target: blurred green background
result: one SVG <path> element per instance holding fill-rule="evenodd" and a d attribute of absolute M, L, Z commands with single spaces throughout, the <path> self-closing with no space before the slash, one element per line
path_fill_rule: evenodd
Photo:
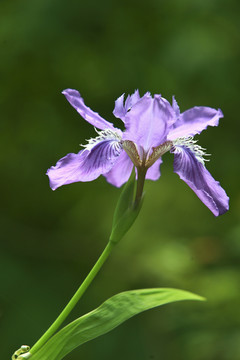
<path fill-rule="evenodd" d="M 0 325 L 1 359 L 8 359 L 15 350 L 23 344 L 33 345 L 59 313 L 89 271 L 107 242 L 114 210 L 120 191 L 107 183 L 103 177 L 89 183 L 78 183 L 63 187 L 54 192 L 49 187 L 45 170 L 69 152 L 78 152 L 80 143 L 95 135 L 94 129 L 78 115 L 61 94 L 62 90 L 68 87 L 78 89 L 88 105 L 108 120 L 119 124 L 112 114 L 115 99 L 123 93 L 132 93 L 137 87 L 142 95 L 147 91 L 161 94 L 170 101 L 174 93 L 182 111 L 197 105 L 220 107 L 225 115 L 218 128 L 210 128 L 201 134 L 200 143 L 212 155 L 207 167 L 214 177 L 219 180 L 231 199 L 229 212 L 216 219 L 188 187 L 173 171 L 173 156 L 166 153 L 161 169 L 162 175 L 158 182 L 147 182 L 144 206 L 136 223 L 117 248 L 68 320 L 91 310 L 113 294 L 130 289 L 165 286 L 186 289 L 207 297 L 207 303 L 175 303 L 137 316 L 112 332 L 86 344 L 69 355 L 68 360 L 86 359 L 189 360 L 236 360 L 240 358 L 240 256 L 239 123 L 238 106 L 239 102 L 240 62 L 240 3 L 236 0 L 155 0 L 141 1 L 20 0 L 0 0 L 0 55 L 1 163 Z"/>

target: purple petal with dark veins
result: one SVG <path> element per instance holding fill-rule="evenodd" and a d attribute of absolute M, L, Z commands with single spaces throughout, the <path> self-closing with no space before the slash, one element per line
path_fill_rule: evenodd
<path fill-rule="evenodd" d="M 189 149 L 185 147 L 181 147 L 178 151 L 174 153 L 174 172 L 178 174 L 183 181 L 194 191 L 199 198 L 212 212 L 216 216 L 223 214 L 229 209 L 229 199 L 224 190 L 220 185 L 211 175 L 201 162 L 198 161 L 193 153 Z"/>
<path fill-rule="evenodd" d="M 219 119 L 223 117 L 223 113 L 219 108 L 218 110 L 208 107 L 194 107 L 179 115 L 177 120 L 169 132 L 166 140 L 174 140 L 178 138 L 193 136 L 200 133 L 208 127 L 206 126 L 218 126 Z M 173 105 L 175 112 L 178 112 L 176 100 L 174 98 Z"/>
<path fill-rule="evenodd" d="M 76 154 L 71 153 L 67 155 L 63 158 L 58 161 L 56 165 L 47 170 L 47 174 L 49 177 L 50 183 L 50 187 L 54 190 L 63 185 L 64 185 L 76 182 L 82 182 L 91 181 L 104 174 L 110 171 L 110 170 L 114 165 L 122 150 L 117 142 L 115 141 L 106 140 L 98 143 L 90 150 L 85 149 Z"/>
<path fill-rule="evenodd" d="M 107 181 L 113 185 L 117 187 L 121 187 L 125 182 L 127 182 L 131 174 L 133 166 L 133 164 L 129 157 L 125 151 L 122 151 L 122 152 L 116 161 L 114 165 L 110 171 L 103 176 L 105 176 Z"/>
<path fill-rule="evenodd" d="M 97 113 L 93 111 L 88 107 L 85 104 L 83 99 L 78 91 L 73 89 L 67 89 L 62 92 L 65 96 L 68 101 L 77 111 L 84 119 L 97 128 L 103 130 L 108 129 L 112 129 L 113 131 L 114 127 L 113 124 L 112 124 L 104 119 Z"/>
<path fill-rule="evenodd" d="M 162 162 L 162 158 L 159 158 L 147 171 L 146 175 L 146 179 L 152 180 L 155 181 L 159 179 L 161 174 L 160 173 L 160 166 Z"/>
<path fill-rule="evenodd" d="M 176 119 L 175 113 L 172 107 L 167 100 L 166 100 L 159 95 L 154 95 L 153 99 L 149 93 L 147 93 L 137 102 L 125 116 L 125 122 L 126 130 L 123 135 L 123 140 L 130 140 L 134 142 L 139 146 L 143 147 L 146 152 L 152 147 L 158 146 L 165 141 L 170 127 L 172 126 Z"/>
<path fill-rule="evenodd" d="M 124 123 L 124 120 L 125 116 L 129 109 L 131 109 L 133 105 L 135 105 L 140 99 L 139 91 L 138 90 L 134 90 L 136 91 L 130 96 L 129 94 L 124 104 L 124 94 L 119 97 L 115 102 L 115 107 L 113 111 L 114 116 L 121 119 Z"/>

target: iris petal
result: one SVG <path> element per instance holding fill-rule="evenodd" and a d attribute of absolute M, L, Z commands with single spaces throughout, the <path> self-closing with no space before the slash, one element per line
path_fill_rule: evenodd
<path fill-rule="evenodd" d="M 174 96 L 172 98 L 172 106 L 174 111 L 176 115 L 177 120 L 178 119 L 180 115 L 180 109 L 176 100 Z"/>
<path fill-rule="evenodd" d="M 97 113 L 93 111 L 88 107 L 85 104 L 83 99 L 80 94 L 77 90 L 69 89 L 67 89 L 62 92 L 65 96 L 68 101 L 77 111 L 84 119 L 97 128 L 102 130 L 109 129 L 114 129 L 114 126 L 110 123 L 104 119 Z"/>
<path fill-rule="evenodd" d="M 113 111 L 114 116 L 121 119 L 124 123 L 125 116 L 127 113 L 132 107 L 132 106 L 136 104 L 140 99 L 139 91 L 138 90 L 134 90 L 136 91 L 130 96 L 129 94 L 124 104 L 124 94 L 119 97 L 115 102 L 115 107 Z"/>
<path fill-rule="evenodd" d="M 123 140 L 130 140 L 134 142 L 139 146 L 143 147 L 146 152 L 152 147 L 158 146 L 166 140 L 166 136 L 170 128 L 176 120 L 176 116 L 174 111 L 172 107 L 167 100 L 166 100 L 159 95 L 155 95 L 153 99 L 148 92 L 137 102 L 125 116 L 125 122 L 126 130 L 123 135 Z"/>
<path fill-rule="evenodd" d="M 179 109 L 175 99 L 173 99 L 173 107 L 178 114 L 178 118 L 169 132 L 167 138 L 169 140 L 174 140 L 178 138 L 185 137 L 193 136 L 200 133 L 209 126 L 218 126 L 219 119 L 223 117 L 223 113 L 219 108 L 218 110 L 208 107 L 194 107 L 186 111 L 179 115 Z"/>
<path fill-rule="evenodd" d="M 223 214 L 229 209 L 229 199 L 225 192 L 218 182 L 214 179 L 202 163 L 198 161 L 194 154 L 191 150 L 186 147 L 180 147 L 177 152 L 174 153 L 174 172 L 178 174 L 181 179 L 193 190 L 200 199 L 210 210 L 216 216 Z"/>
<path fill-rule="evenodd" d="M 155 161 L 155 162 L 147 171 L 146 175 L 146 179 L 152 180 L 155 181 L 159 179 L 161 174 L 160 173 L 160 166 L 162 162 L 162 158 L 159 158 L 159 159 Z"/>
<path fill-rule="evenodd" d="M 93 146 L 91 150 L 86 149 L 81 151 L 77 154 L 70 153 L 63 158 L 58 161 L 56 165 L 50 168 L 47 172 L 50 182 L 50 187 L 54 190 L 63 185 L 64 185 L 76 182 L 82 182 L 91 181 L 95 179 L 101 175 L 106 173 L 110 171 L 120 154 L 122 150 L 120 144 L 116 141 L 110 140 L 106 140 L 97 143 Z"/>
<path fill-rule="evenodd" d="M 118 158 L 115 163 L 111 170 L 107 173 L 103 175 L 105 176 L 108 182 L 117 187 L 121 187 L 129 178 L 131 174 L 133 166 L 132 162 L 125 151 L 123 151 Z"/>
<path fill-rule="evenodd" d="M 124 104 L 124 94 L 122 94 L 115 102 L 115 107 L 113 111 L 114 116 L 121 119 L 122 120 L 123 120 L 126 113 L 126 110 Z"/>

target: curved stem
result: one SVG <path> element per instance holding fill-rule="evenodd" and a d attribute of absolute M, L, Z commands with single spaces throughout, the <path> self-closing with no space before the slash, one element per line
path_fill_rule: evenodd
<path fill-rule="evenodd" d="M 77 291 L 55 321 L 43 335 L 34 345 L 29 352 L 32 354 L 36 353 L 58 329 L 69 314 L 73 309 L 88 287 L 99 271 L 111 252 L 113 247 L 114 247 L 114 243 L 109 242 L 105 248 L 103 252 L 94 266 Z"/>

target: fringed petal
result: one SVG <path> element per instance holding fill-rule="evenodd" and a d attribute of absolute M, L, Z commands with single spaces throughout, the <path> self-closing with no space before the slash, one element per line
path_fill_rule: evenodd
<path fill-rule="evenodd" d="M 103 139 L 101 135 L 95 139 L 99 141 L 90 141 L 86 148 L 77 154 L 70 153 L 58 161 L 56 165 L 50 168 L 47 172 L 50 182 L 50 187 L 54 190 L 63 185 L 70 184 L 70 183 L 91 181 L 104 174 L 110 171 L 122 151 L 121 143 L 116 137 L 115 141 L 112 137 Z"/>
<path fill-rule="evenodd" d="M 136 91 L 131 95 L 128 95 L 127 99 L 126 100 L 124 104 L 124 94 L 121 95 L 115 102 L 115 107 L 113 111 L 114 116 L 121 119 L 124 123 L 125 121 L 125 116 L 127 113 L 140 99 L 139 91 L 138 90 L 134 90 Z"/>

